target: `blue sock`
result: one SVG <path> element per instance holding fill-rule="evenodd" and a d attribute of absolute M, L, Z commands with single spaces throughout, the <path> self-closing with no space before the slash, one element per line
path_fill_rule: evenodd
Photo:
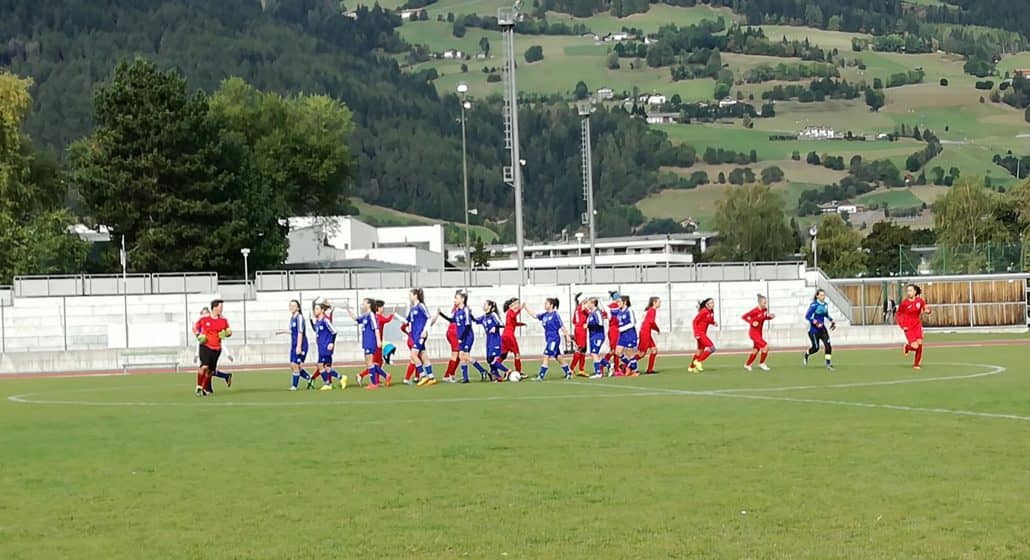
<path fill-rule="evenodd" d="M 331 379 L 329 370 L 323 370 L 321 373 L 323 384 L 327 385 L 330 384 L 330 379 Z"/>
<path fill-rule="evenodd" d="M 369 377 L 370 377 L 370 381 L 372 385 L 379 385 L 379 374 L 376 367 L 374 365 L 368 369 Z"/>
<path fill-rule="evenodd" d="M 631 371 L 637 371 L 638 367 L 638 363 L 636 359 L 633 359 L 629 361 L 628 366 Z"/>
<path fill-rule="evenodd" d="M 432 366 L 430 365 L 426 365 L 424 369 L 425 373 L 429 378 L 433 378 L 433 373 Z"/>
<path fill-rule="evenodd" d="M 601 362 L 597 361 L 593 362 L 594 370 L 595 375 L 600 375 L 601 373 Z"/>
<path fill-rule="evenodd" d="M 473 365 L 478 372 L 482 375 L 486 375 L 487 373 L 486 369 L 477 361 L 473 361 Z"/>
<path fill-rule="evenodd" d="M 502 372 L 507 373 L 509 370 L 503 363 L 502 361 L 495 361 L 493 365 L 498 370 Z"/>
<path fill-rule="evenodd" d="M 601 360 L 600 364 L 602 369 L 608 369 L 610 366 L 610 364 L 606 358 Z"/>
<path fill-rule="evenodd" d="M 300 375 L 298 374 L 293 374 L 292 377 L 292 387 L 295 388 L 298 386 L 299 378 L 300 380 Z"/>
<path fill-rule="evenodd" d="M 331 379 L 338 379 L 341 377 L 339 373 L 334 369 L 329 370 L 329 375 Z"/>
<path fill-rule="evenodd" d="M 230 376 L 227 373 L 219 370 L 216 370 L 213 374 L 214 377 L 223 378 L 221 379 L 226 379 Z"/>
<path fill-rule="evenodd" d="M 416 366 L 416 379 L 423 377 L 425 370 L 425 368 L 420 364 Z"/>
<path fill-rule="evenodd" d="M 540 369 L 539 374 L 539 378 L 543 380 L 548 370 L 548 366 L 541 366 Z"/>
<path fill-rule="evenodd" d="M 562 365 L 562 369 L 565 374 L 566 377 L 571 377 L 572 375 L 571 371 L 568 365 Z"/>
<path fill-rule="evenodd" d="M 462 363 L 461 367 L 461 371 L 464 383 L 469 381 L 468 374 L 468 364 L 466 363 Z"/>
<path fill-rule="evenodd" d="M 629 365 L 630 361 L 629 359 L 624 356 L 621 356 L 620 359 L 623 365 Z"/>
<path fill-rule="evenodd" d="M 311 379 L 311 376 L 302 367 L 299 371 L 299 377 L 303 378 L 303 379 L 307 380 Z"/>

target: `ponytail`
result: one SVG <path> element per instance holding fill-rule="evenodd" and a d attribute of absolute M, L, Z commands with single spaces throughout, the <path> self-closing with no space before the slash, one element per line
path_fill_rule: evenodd
<path fill-rule="evenodd" d="M 707 306 L 708 302 L 713 301 L 713 300 L 714 299 L 709 297 L 699 301 L 698 306 L 699 310 L 703 309 Z"/>

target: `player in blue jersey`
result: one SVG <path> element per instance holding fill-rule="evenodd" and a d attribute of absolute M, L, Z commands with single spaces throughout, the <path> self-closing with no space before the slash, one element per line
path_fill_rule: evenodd
<path fill-rule="evenodd" d="M 635 314 L 631 308 L 631 302 L 629 296 L 622 295 L 617 302 L 618 306 L 613 313 L 618 322 L 619 335 L 616 350 L 616 359 L 620 359 L 628 376 L 634 377 L 639 376 L 637 359 L 635 355 L 638 342 L 638 335 L 636 325 Z"/>
<path fill-rule="evenodd" d="M 315 306 L 315 316 L 312 320 L 312 326 L 315 334 L 318 353 L 318 362 L 316 368 L 316 375 L 320 375 L 323 382 L 322 391 L 333 390 L 333 379 L 339 379 L 341 389 L 346 387 L 347 378 L 341 375 L 333 369 L 333 355 L 337 332 L 327 313 L 331 306 L 324 302 Z M 311 388 L 312 383 L 309 379 L 308 388 Z"/>
<path fill-rule="evenodd" d="M 406 319 L 411 345 L 411 362 L 416 364 L 417 386 L 435 385 L 437 382 L 433 374 L 432 367 L 426 348 L 426 342 L 430 325 L 430 314 L 424 303 L 424 291 L 420 288 L 414 288 L 409 291 L 410 308 Z"/>
<path fill-rule="evenodd" d="M 462 291 L 457 291 L 454 297 L 453 316 L 448 316 L 438 309 L 438 315 L 453 323 L 458 353 L 457 359 L 460 366 L 462 377 L 461 383 L 469 384 L 468 371 L 471 360 L 471 350 L 474 343 L 473 317 L 467 305 L 467 294 Z M 445 376 L 445 380 L 453 383 L 457 382 L 456 376 Z"/>
<path fill-rule="evenodd" d="M 599 307 L 599 300 L 595 297 L 587 298 L 586 307 L 588 314 L 586 323 L 587 335 L 587 346 L 593 362 L 594 372 L 590 379 L 597 379 L 604 377 L 604 371 L 609 368 L 609 364 L 606 359 L 601 357 L 601 351 L 606 339 L 606 321 L 603 313 Z"/>
<path fill-rule="evenodd" d="M 561 366 L 564 373 L 564 377 L 567 381 L 572 378 L 572 374 L 562 355 L 562 341 L 570 335 L 564 325 L 560 315 L 557 311 L 560 301 L 556 298 L 546 298 L 543 312 L 535 314 L 527 308 L 524 308 L 527 314 L 539 320 L 544 330 L 545 338 L 545 347 L 539 373 L 536 379 L 542 381 L 545 377 L 552 359 L 556 360 Z"/>
<path fill-rule="evenodd" d="M 275 334 L 290 334 L 290 348 L 289 357 L 292 376 L 290 391 L 296 391 L 301 378 L 310 381 L 311 377 L 303 367 L 309 348 L 307 333 L 307 324 L 301 312 L 301 303 L 297 300 L 291 300 L 289 304 L 290 316 L 289 329 L 285 331 L 279 331 Z"/>
<path fill-rule="evenodd" d="M 497 304 L 491 300 L 486 300 L 483 305 L 483 315 L 474 320 L 484 328 L 486 336 L 485 344 L 486 348 L 486 356 L 491 378 L 497 381 L 502 381 L 507 377 L 508 369 L 503 364 L 502 341 L 502 324 L 498 311 Z M 473 363 L 482 373 L 481 367 L 478 362 Z"/>
<path fill-rule="evenodd" d="M 348 306 L 345 310 L 349 317 L 357 323 L 359 328 L 359 339 L 361 343 L 366 369 L 370 378 L 370 383 L 365 388 L 371 390 L 379 389 L 381 376 L 385 381 L 385 373 L 376 360 L 377 353 L 381 351 L 382 344 L 377 315 L 380 309 L 380 302 L 374 299 L 366 298 L 361 301 L 360 315 L 356 316 Z"/>
<path fill-rule="evenodd" d="M 828 371 L 833 371 L 832 360 L 832 345 L 830 339 L 829 331 L 835 330 L 836 326 L 835 322 L 830 315 L 825 291 L 818 288 L 806 314 L 805 318 L 809 326 L 808 334 L 812 346 L 803 355 L 803 364 L 808 365 L 809 357 L 818 353 L 821 343 L 824 350 L 825 364 Z"/>

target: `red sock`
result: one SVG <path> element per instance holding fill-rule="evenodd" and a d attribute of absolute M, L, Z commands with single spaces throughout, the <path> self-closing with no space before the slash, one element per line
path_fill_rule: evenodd
<path fill-rule="evenodd" d="M 514 361 L 515 370 L 519 372 L 522 372 L 522 362 L 520 358 L 515 358 Z"/>
<path fill-rule="evenodd" d="M 197 373 L 196 381 L 196 385 L 199 387 L 203 387 L 204 379 L 204 375 L 201 371 Z"/>
<path fill-rule="evenodd" d="M 915 367 L 919 367 L 921 364 L 923 349 L 922 345 L 915 349 L 915 353 L 914 364 Z"/>
<path fill-rule="evenodd" d="M 646 354 L 638 353 L 634 355 L 633 360 L 639 361 L 642 360 L 645 355 Z"/>
<path fill-rule="evenodd" d="M 760 356 L 760 360 L 759 363 L 761 364 L 765 364 L 768 357 L 769 353 L 768 351 L 763 351 Z"/>
<path fill-rule="evenodd" d="M 692 357 L 691 366 L 692 366 L 694 362 L 698 361 L 700 355 L 699 353 L 695 353 Z"/>
<path fill-rule="evenodd" d="M 698 357 L 698 361 L 703 362 L 709 357 L 710 357 L 712 353 L 710 349 L 705 349 L 705 350 L 701 352 L 700 356 Z"/>
<path fill-rule="evenodd" d="M 913 349 L 910 344 L 906 343 L 904 349 L 906 353 L 910 352 Z"/>
<path fill-rule="evenodd" d="M 454 375 L 458 364 L 457 360 L 449 360 L 447 368 L 444 377 L 449 377 Z"/>
<path fill-rule="evenodd" d="M 408 381 L 412 379 L 415 373 L 416 369 L 416 364 L 409 362 L 405 375 L 405 380 Z"/>
<path fill-rule="evenodd" d="M 647 372 L 653 372 L 655 363 L 657 356 L 657 352 L 650 354 L 648 360 L 648 365 Z"/>
<path fill-rule="evenodd" d="M 747 366 L 751 366 L 754 362 L 757 356 L 757 352 L 753 352 L 751 353 L 750 353 L 747 359 L 746 364 Z"/>

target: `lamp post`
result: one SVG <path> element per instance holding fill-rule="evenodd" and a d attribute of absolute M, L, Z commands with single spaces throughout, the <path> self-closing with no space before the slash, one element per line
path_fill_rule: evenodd
<path fill-rule="evenodd" d="M 464 82 L 459 82 L 457 86 L 457 91 L 461 98 L 462 157 L 463 181 L 464 205 L 465 237 L 466 280 L 465 284 L 466 292 L 472 280 L 472 263 L 470 243 L 470 238 L 468 182 L 467 149 L 466 114 L 466 110 L 471 109 L 471 104 L 466 98 L 469 88 L 468 84 Z"/>
<path fill-rule="evenodd" d="M 247 345 L 247 300 L 249 296 L 249 275 L 248 258 L 251 251 L 249 248 L 241 248 L 241 255 L 243 255 L 245 288 L 243 299 L 243 326 L 244 344 Z"/>
<path fill-rule="evenodd" d="M 813 268 L 818 269 L 818 253 L 817 240 L 818 228 L 815 224 L 810 227 L 809 233 L 811 237 L 811 245 L 813 256 Z"/>

